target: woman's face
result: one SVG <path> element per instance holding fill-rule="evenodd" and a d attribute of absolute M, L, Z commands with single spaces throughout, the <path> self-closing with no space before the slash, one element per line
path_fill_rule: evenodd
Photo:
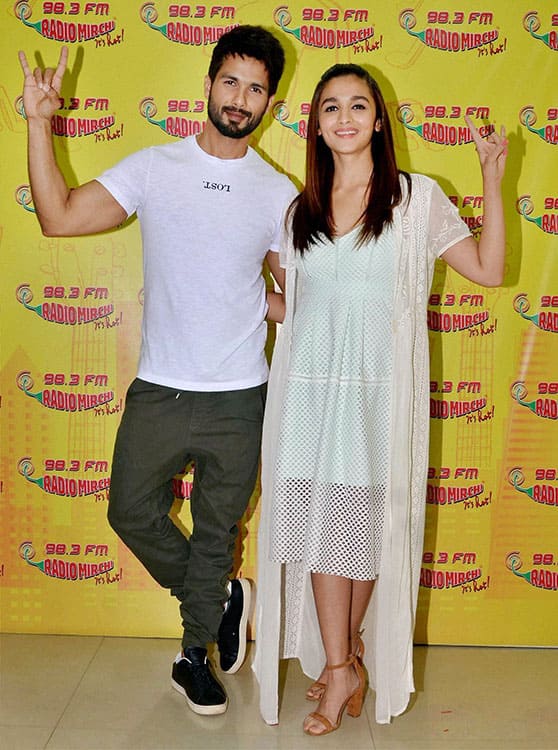
<path fill-rule="evenodd" d="M 370 153 L 370 145 L 373 132 L 380 129 L 382 123 L 377 118 L 375 103 L 366 81 L 354 75 L 346 75 L 333 78 L 324 86 L 318 106 L 318 131 L 333 154 L 346 155 L 367 151 Z"/>

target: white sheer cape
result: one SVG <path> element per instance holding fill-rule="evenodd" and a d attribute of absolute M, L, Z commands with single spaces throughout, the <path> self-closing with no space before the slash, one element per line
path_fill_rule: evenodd
<path fill-rule="evenodd" d="M 429 348 L 426 312 L 435 259 L 451 246 L 470 234 L 455 208 L 434 181 L 422 175 L 412 175 L 411 199 L 403 201 L 394 213 L 397 258 L 393 310 L 393 375 L 390 465 L 380 572 L 364 623 L 365 661 L 376 697 L 376 722 L 385 723 L 404 712 L 414 688 L 412 660 L 413 636 L 423 539 L 429 434 Z M 325 662 L 309 575 L 298 563 L 271 563 L 268 557 L 275 456 L 284 386 L 288 370 L 292 321 L 296 303 L 297 283 L 293 249 L 287 245 L 281 262 L 287 269 L 286 293 L 287 305 L 286 318 L 277 339 L 272 362 L 264 423 L 261 512 L 258 537 L 257 593 L 256 608 L 256 649 L 253 667 L 260 686 L 260 708 L 263 719 L 270 724 L 278 723 L 278 671 L 280 658 L 299 658 L 304 673 L 316 680 Z M 406 181 L 402 179 L 405 196 L 407 192 Z"/>

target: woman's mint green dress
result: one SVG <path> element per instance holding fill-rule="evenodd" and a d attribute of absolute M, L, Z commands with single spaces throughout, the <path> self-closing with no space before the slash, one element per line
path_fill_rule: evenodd
<path fill-rule="evenodd" d="M 343 236 L 314 246 L 297 258 L 297 275 L 300 288 L 294 320 L 288 382 L 282 411 L 273 503 L 271 559 L 278 562 L 302 561 L 305 570 L 364 580 L 376 578 L 379 568 L 389 456 L 394 270 L 394 237 L 389 228 L 378 239 L 357 248 L 360 226 Z"/>

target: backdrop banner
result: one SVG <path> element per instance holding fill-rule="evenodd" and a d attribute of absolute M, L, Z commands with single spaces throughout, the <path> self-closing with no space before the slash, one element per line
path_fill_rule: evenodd
<path fill-rule="evenodd" d="M 507 228 L 507 266 L 504 287 L 489 290 L 469 283 L 440 263 L 436 270 L 428 312 L 431 352 L 431 446 L 426 529 L 416 633 L 418 643 L 555 646 L 558 611 L 558 167 L 558 7 L 549 2 L 495 0 L 480 6 L 467 1 L 396 3 L 234 1 L 226 5 L 111 0 L 107 2 L 0 1 L 2 39 L 0 76 L 2 336 L 0 398 L 2 433 L 0 492 L 3 531 L 0 542 L 1 627 L 4 632 L 93 634 L 180 637 L 177 603 L 155 583 L 107 525 L 112 446 L 138 356 L 142 307 L 141 245 L 138 220 L 97 236 L 57 239 L 43 238 L 34 211 L 26 164 L 26 128 L 18 50 L 24 49 L 32 66 L 56 65 L 62 43 L 69 46 L 69 67 L 52 127 L 58 161 L 70 186 L 86 182 L 133 151 L 201 132 L 206 115 L 203 81 L 215 43 L 224 32 L 241 23 L 260 24 L 273 31 L 285 47 L 288 65 L 271 111 L 253 137 L 256 150 L 300 184 L 304 174 L 305 140 L 310 98 L 321 72 L 337 61 L 364 64 L 380 83 L 392 116 L 400 167 L 436 178 L 475 235 L 483 225 L 481 170 L 464 116 L 468 113 L 484 135 L 505 124 L 510 140 L 504 191 Z M 242 523 L 236 563 L 241 575 L 255 578 L 258 490 Z M 188 533 L 192 467 L 175 480 L 174 520 Z M 189 302 L 177 287 L 173 292 L 186 310 Z"/>

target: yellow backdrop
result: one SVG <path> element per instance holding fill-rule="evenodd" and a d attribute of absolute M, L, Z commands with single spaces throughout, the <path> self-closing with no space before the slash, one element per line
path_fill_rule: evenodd
<path fill-rule="evenodd" d="M 263 154 L 300 182 L 303 177 L 307 107 L 319 73 L 336 61 L 366 64 L 379 81 L 392 112 L 400 166 L 436 177 L 474 233 L 483 223 L 481 176 L 463 115 L 469 113 L 484 133 L 505 123 L 511 139 L 505 193 L 509 253 L 504 287 L 493 291 L 473 286 L 439 264 L 428 309 L 432 356 L 431 391 L 432 440 L 425 543 L 416 637 L 430 643 L 556 645 L 555 625 L 558 612 L 558 274 L 557 101 L 558 9 L 549 2 L 493 0 L 483 7 L 467 2 L 368 3 L 328 2 L 274 4 L 267 0 L 193 4 L 21 0 L 0 3 L 2 39 L 0 84 L 2 337 L 0 407 L 2 423 L 0 583 L 3 631 L 179 636 L 176 604 L 148 575 L 110 530 L 106 521 L 112 446 L 127 387 L 135 374 L 142 303 L 141 250 L 137 220 L 117 231 L 79 239 L 44 239 L 34 215 L 26 167 L 26 129 L 20 97 L 22 78 L 15 52 L 23 48 L 32 61 L 54 65 L 62 42 L 70 46 L 70 68 L 64 82 L 62 107 L 53 121 L 56 152 L 68 181 L 74 185 L 92 178 L 133 150 L 199 132 L 206 115 L 202 84 L 215 40 L 234 24 L 257 23 L 274 30 L 286 47 L 288 66 L 272 113 L 254 139 Z M 241 574 L 254 577 L 257 491 L 243 524 Z M 178 522 L 188 528 L 189 475 L 176 481 Z"/>

